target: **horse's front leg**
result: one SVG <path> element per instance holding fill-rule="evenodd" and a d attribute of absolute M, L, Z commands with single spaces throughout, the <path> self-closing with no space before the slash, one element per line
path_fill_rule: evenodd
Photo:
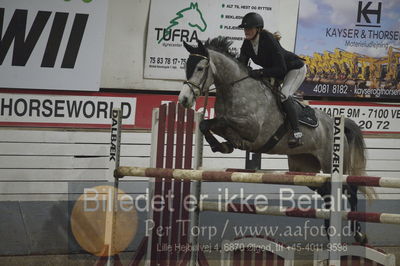
<path fill-rule="evenodd" d="M 229 140 L 229 144 L 233 146 L 235 148 L 248 151 L 253 151 L 254 142 L 245 139 L 240 135 L 239 135 L 237 131 L 229 127 L 225 129 L 225 135 L 227 140 Z"/>
<path fill-rule="evenodd" d="M 234 117 L 230 117 L 226 122 L 228 126 L 225 129 L 224 136 L 233 146 L 235 148 L 248 151 L 253 151 L 260 147 L 255 146 L 257 137 L 259 136 L 260 127 L 258 123 L 253 116 L 236 116 Z"/>
<path fill-rule="evenodd" d="M 214 136 L 211 132 L 214 132 L 220 136 L 226 138 L 224 135 L 225 130 L 228 126 L 225 120 L 224 119 L 214 118 L 215 119 L 204 120 L 201 122 L 199 126 L 200 130 L 203 134 L 206 140 L 209 144 L 213 152 L 230 153 L 234 152 L 233 151 L 233 146 L 228 142 L 220 143 Z"/>

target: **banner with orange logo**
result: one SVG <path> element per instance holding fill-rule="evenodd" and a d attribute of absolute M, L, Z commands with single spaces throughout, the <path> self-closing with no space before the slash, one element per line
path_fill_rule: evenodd
<path fill-rule="evenodd" d="M 381 1 L 377 0 L 367 0 L 351 1 L 343 0 L 331 1 L 305 0 L 300 3 L 295 52 L 306 60 L 308 67 L 307 77 L 300 90 L 304 95 L 313 96 L 375 98 L 383 98 L 400 99 L 400 23 L 399 19 L 400 7 L 400 2 L 396 0 Z"/>

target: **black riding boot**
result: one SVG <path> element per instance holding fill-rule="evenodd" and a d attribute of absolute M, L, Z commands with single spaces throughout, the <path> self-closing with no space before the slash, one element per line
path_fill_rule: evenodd
<path fill-rule="evenodd" d="M 299 124 L 298 120 L 297 111 L 295 107 L 295 103 L 291 96 L 288 99 L 281 103 L 286 114 L 293 132 L 290 135 L 288 142 L 288 144 L 290 148 L 294 148 L 303 145 L 302 138 L 302 133 L 299 129 Z"/>

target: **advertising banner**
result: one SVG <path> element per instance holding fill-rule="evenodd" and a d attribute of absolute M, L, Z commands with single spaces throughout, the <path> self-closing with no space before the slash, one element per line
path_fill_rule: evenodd
<path fill-rule="evenodd" d="M 350 1 L 344 0 L 330 1 L 308 0 L 302 0 L 300 3 L 295 52 L 306 60 L 308 71 L 306 79 L 301 88 L 302 94 L 310 96 L 380 98 L 400 99 L 400 22 L 399 18 L 400 8 L 400 2 L 396 0 L 381 1 L 377 0 Z"/>
<path fill-rule="evenodd" d="M 117 108 L 121 109 L 126 128 L 133 128 L 135 124 L 137 98 L 132 95 L 108 93 L 74 92 L 60 92 L 38 91 L 20 90 L 15 91 L 11 90 L 5 90 L 0 93 L 0 125 L 13 126 L 42 127 L 83 128 L 109 128 L 109 122 L 111 118 L 113 109 Z"/>
<path fill-rule="evenodd" d="M 147 130 L 151 129 L 152 110 L 167 102 L 178 102 L 178 95 L 144 94 L 100 93 L 96 92 L 63 92 L 35 91 L 34 95 L 30 90 L 0 90 L 0 126 L 48 127 L 69 128 L 110 128 L 109 122 L 111 118 L 113 107 L 122 109 L 123 120 L 122 124 L 124 129 L 143 129 Z M 400 134 L 400 104 L 393 104 L 345 102 L 309 101 L 308 103 L 311 107 L 321 109 L 331 116 L 342 115 L 355 121 L 361 128 L 365 134 Z M 205 119 L 215 118 L 215 97 L 209 97 Z M 204 97 L 200 97 L 193 108 L 198 112 L 202 112 L 204 107 Z"/>
<path fill-rule="evenodd" d="M 182 80 L 185 79 L 185 63 L 188 56 L 187 52 L 183 46 L 183 41 L 195 44 L 196 39 L 205 40 L 219 36 L 226 36 L 233 42 L 232 51 L 239 53 L 244 34 L 242 29 L 238 28 L 244 15 L 249 12 L 258 12 L 264 19 L 265 28 L 275 31 L 277 28 L 277 20 L 279 13 L 279 0 L 252 0 L 251 2 L 244 0 L 227 1 L 221 0 L 192 1 L 184 0 L 152 0 L 151 3 L 149 23 L 147 37 L 147 42 L 144 75 L 145 78 Z"/>
<path fill-rule="evenodd" d="M 107 13 L 108 0 L 78 0 L 74 1 L 64 0 L 0 0 L 0 87 L 9 88 L 99 91 Z"/>
<path fill-rule="evenodd" d="M 355 121 L 359 126 L 363 133 L 368 134 L 400 134 L 400 123 L 398 122 L 400 117 L 400 105 L 396 104 L 367 103 L 355 102 L 336 102 L 314 101 L 310 101 L 310 107 L 321 109 L 333 117 L 337 115 L 342 115 Z"/>

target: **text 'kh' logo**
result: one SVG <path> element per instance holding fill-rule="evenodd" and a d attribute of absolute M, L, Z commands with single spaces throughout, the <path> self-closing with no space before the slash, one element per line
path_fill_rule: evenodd
<path fill-rule="evenodd" d="M 376 9 L 374 9 L 370 7 L 373 2 L 367 2 L 364 6 L 362 1 L 359 1 L 358 3 L 357 22 L 356 26 L 365 27 L 380 27 L 381 16 L 382 8 L 382 2 L 378 2 L 377 5 Z M 375 18 L 375 22 L 371 22 L 371 17 Z"/>

